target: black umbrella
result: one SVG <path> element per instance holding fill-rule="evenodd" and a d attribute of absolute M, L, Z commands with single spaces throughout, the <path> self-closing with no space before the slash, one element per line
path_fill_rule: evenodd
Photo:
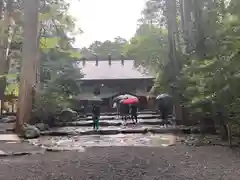
<path fill-rule="evenodd" d="M 162 99 L 171 98 L 173 96 L 168 95 L 170 94 L 164 93 L 159 95 L 155 98 L 158 100 Z"/>
<path fill-rule="evenodd" d="M 168 108 L 166 107 L 170 108 L 173 104 L 172 96 L 166 93 L 162 94 L 161 94 L 156 97 L 157 103 L 159 108 L 161 109 L 164 108 Z"/>

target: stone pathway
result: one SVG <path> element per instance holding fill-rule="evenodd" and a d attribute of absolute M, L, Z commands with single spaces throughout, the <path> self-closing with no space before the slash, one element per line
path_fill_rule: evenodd
<path fill-rule="evenodd" d="M 30 143 L 24 142 L 16 135 L 14 134 L 0 134 L 0 157 L 11 156 L 28 155 L 42 153 L 44 152 L 42 148 L 35 146 L 28 144 Z"/>
<path fill-rule="evenodd" d="M 159 125 L 163 121 L 156 119 L 156 115 L 146 114 L 141 114 L 140 116 L 141 118 L 137 124 L 133 124 L 131 120 L 128 120 L 126 124 L 120 120 L 114 120 L 110 119 L 115 116 L 101 117 L 105 119 L 100 120 L 100 129 L 97 131 L 93 130 L 92 125 L 92 121 L 88 120 L 84 120 L 75 122 L 68 122 L 59 124 L 60 127 L 53 128 L 49 131 L 40 132 L 46 137 L 41 137 L 38 139 L 33 140 L 29 140 L 30 143 L 36 145 L 34 146 L 30 145 L 25 142 L 23 143 L 18 137 L 11 134 L 3 134 L 0 138 L 0 148 L 1 156 L 4 156 L 14 154 L 28 154 L 38 152 L 44 149 L 51 150 L 78 150 L 82 150 L 83 146 L 129 146 L 141 145 L 146 146 L 151 146 L 154 144 L 158 146 L 166 146 L 174 143 L 173 139 L 175 139 L 175 135 L 158 135 L 161 134 L 165 134 L 175 132 L 175 133 L 179 132 L 179 128 L 171 127 L 165 128 Z M 0 123 L 0 126 L 5 127 L 5 129 L 9 129 L 14 124 L 8 123 Z M 152 117 L 149 119 L 144 119 L 147 117 Z M 62 126 L 68 126 L 66 127 L 61 127 Z"/>
<path fill-rule="evenodd" d="M 41 135 L 46 136 L 65 136 L 84 135 L 92 135 L 96 134 L 103 135 L 124 134 L 136 134 L 134 133 L 140 134 L 153 133 L 157 134 L 176 133 L 181 133 L 182 131 L 181 127 L 170 126 L 166 127 L 157 125 L 129 125 L 127 126 L 116 126 L 100 127 L 99 131 L 93 130 L 92 126 L 86 127 L 64 127 L 54 128 L 48 131 L 41 132 Z"/>
<path fill-rule="evenodd" d="M 107 135 L 97 135 L 79 136 L 65 137 L 57 136 L 59 137 L 44 136 L 37 139 L 35 139 L 29 140 L 30 143 L 37 146 L 41 146 L 43 148 L 50 150 L 72 150 L 83 151 L 85 148 L 90 147 L 99 147 L 122 146 L 138 146 L 143 147 L 141 146 L 148 147 L 164 147 L 173 145 L 178 141 L 178 137 L 174 135 L 170 134 L 155 135 L 150 133 L 145 135 L 141 134 L 129 134 Z"/>
<path fill-rule="evenodd" d="M 126 122 L 125 122 L 121 120 L 111 120 L 103 119 L 99 121 L 101 127 L 102 126 L 120 126 L 124 124 L 127 125 L 133 125 L 133 122 L 130 120 L 129 120 Z M 93 126 L 93 124 L 92 120 L 79 120 L 81 121 L 66 122 L 62 122 L 57 124 L 57 126 L 64 126 L 83 126 L 81 127 Z M 138 124 L 143 125 L 158 125 L 162 124 L 162 120 L 160 119 L 155 119 L 157 118 L 151 119 L 140 119 L 139 117 L 138 122 Z"/>

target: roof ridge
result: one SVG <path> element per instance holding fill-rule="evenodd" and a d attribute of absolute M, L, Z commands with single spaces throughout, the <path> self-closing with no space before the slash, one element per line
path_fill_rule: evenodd
<path fill-rule="evenodd" d="M 86 61 L 96 61 L 96 59 L 84 59 Z M 98 61 L 110 61 L 107 59 L 98 59 Z M 123 61 L 120 59 L 111 59 L 111 61 Z M 134 61 L 136 60 L 130 59 L 124 59 L 124 61 Z M 82 59 L 80 59 L 80 61 L 84 60 Z"/>
<path fill-rule="evenodd" d="M 84 75 L 83 80 L 104 79 L 150 79 L 154 78 L 148 70 L 143 67 L 140 66 L 142 65 L 137 65 L 135 64 L 135 60 L 127 60 L 126 59 L 124 63 L 121 63 L 121 60 L 114 60 L 109 64 L 108 60 L 101 60 L 97 63 L 94 63 L 97 61 L 93 60 L 91 61 L 79 61 L 78 66 L 81 70 L 81 71 Z"/>

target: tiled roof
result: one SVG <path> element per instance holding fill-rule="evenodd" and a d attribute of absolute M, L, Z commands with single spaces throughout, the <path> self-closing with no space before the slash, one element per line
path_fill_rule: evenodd
<path fill-rule="evenodd" d="M 146 70 L 140 66 L 136 67 L 134 61 L 135 60 L 124 60 L 124 65 L 122 65 L 122 61 L 120 60 L 112 60 L 110 66 L 108 60 L 99 60 L 98 65 L 96 65 L 96 61 L 90 60 L 92 61 L 85 61 L 85 64 L 81 61 L 78 65 L 79 68 L 81 68 L 81 71 L 84 75 L 83 80 L 100 80 L 104 79 L 108 80 L 113 79 L 150 79 L 154 77 L 147 73 L 146 74 Z"/>

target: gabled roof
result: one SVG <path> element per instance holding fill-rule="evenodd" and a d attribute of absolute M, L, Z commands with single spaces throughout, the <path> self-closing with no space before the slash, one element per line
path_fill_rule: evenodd
<path fill-rule="evenodd" d="M 133 60 L 124 60 L 124 64 L 122 64 L 122 60 L 112 60 L 110 66 L 108 60 L 100 60 L 98 61 L 98 65 L 96 65 L 96 61 L 90 60 L 86 60 L 84 64 L 82 61 L 78 64 L 79 69 L 80 68 L 81 68 L 81 72 L 85 75 L 82 79 L 83 80 L 103 80 L 124 79 L 153 79 L 153 75 L 152 77 L 149 73 L 148 74 L 144 68 L 140 66 L 136 67 L 135 65 L 135 61 Z"/>

